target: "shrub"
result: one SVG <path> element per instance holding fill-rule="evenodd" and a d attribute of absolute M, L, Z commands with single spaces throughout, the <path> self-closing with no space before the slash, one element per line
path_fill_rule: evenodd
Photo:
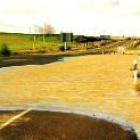
<path fill-rule="evenodd" d="M 124 40 L 131 40 L 131 37 L 128 37 Z"/>
<path fill-rule="evenodd" d="M 140 41 L 138 41 L 135 43 L 134 44 L 132 47 L 138 49 L 139 45 L 140 45 Z"/>
<path fill-rule="evenodd" d="M 103 46 L 108 45 L 110 43 L 107 41 L 101 41 L 100 45 Z"/>
<path fill-rule="evenodd" d="M 46 50 L 43 49 L 41 50 L 36 51 L 39 53 L 46 53 Z"/>
<path fill-rule="evenodd" d="M 19 55 L 18 52 L 12 52 L 12 55 Z"/>
<path fill-rule="evenodd" d="M 65 46 L 60 46 L 59 49 L 61 51 L 65 51 Z M 66 50 L 71 50 L 71 46 L 67 46 Z"/>
<path fill-rule="evenodd" d="M 0 55 L 7 56 L 11 55 L 11 52 L 7 45 L 8 44 L 3 43 L 5 44 L 2 44 L 0 52 L 2 54 Z"/>

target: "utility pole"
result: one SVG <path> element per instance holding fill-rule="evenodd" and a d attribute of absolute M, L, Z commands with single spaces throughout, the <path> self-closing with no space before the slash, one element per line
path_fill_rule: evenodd
<path fill-rule="evenodd" d="M 66 52 L 67 48 L 67 42 L 64 42 L 64 49 Z"/>
<path fill-rule="evenodd" d="M 43 27 L 43 44 L 45 40 L 45 35 L 44 37 L 45 33 L 45 26 L 44 28 L 45 24 Z"/>
<path fill-rule="evenodd" d="M 35 49 L 35 45 L 36 37 L 34 33 L 33 45 L 33 51 Z"/>
<path fill-rule="evenodd" d="M 36 38 L 35 33 L 36 35 L 36 26 L 34 24 L 34 29 L 33 42 L 33 51 L 35 48 L 35 44 Z"/>

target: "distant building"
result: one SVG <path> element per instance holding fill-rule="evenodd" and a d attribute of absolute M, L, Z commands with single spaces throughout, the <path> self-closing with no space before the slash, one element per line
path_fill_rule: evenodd
<path fill-rule="evenodd" d="M 100 35 L 100 39 L 103 40 L 110 40 L 111 38 L 111 36 L 109 35 Z"/>
<path fill-rule="evenodd" d="M 97 37 L 87 36 L 77 36 L 75 39 L 76 42 L 79 43 L 85 43 L 90 42 L 101 41 L 101 39 Z"/>

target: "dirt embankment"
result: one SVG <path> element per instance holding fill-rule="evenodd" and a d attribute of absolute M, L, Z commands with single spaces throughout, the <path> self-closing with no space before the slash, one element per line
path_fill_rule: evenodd
<path fill-rule="evenodd" d="M 35 54 L 31 55 L 15 56 L 4 57 L 0 57 L 0 68 L 3 67 L 16 66 L 31 65 L 41 65 L 50 63 L 55 62 L 61 60 L 62 60 L 63 56 L 64 57 L 79 56 L 96 54 L 98 52 L 90 51 L 92 52 L 88 51 L 81 51 L 77 52 L 67 51 L 69 52 L 64 52 L 51 54 L 37 55 L 39 54 L 33 55 Z"/>
<path fill-rule="evenodd" d="M 32 65 L 41 65 L 51 63 L 57 61 L 58 61 L 59 57 L 57 56 L 19 56 L 17 57 L 4 57 L 0 58 L 0 67 L 4 67 L 15 66 Z"/>

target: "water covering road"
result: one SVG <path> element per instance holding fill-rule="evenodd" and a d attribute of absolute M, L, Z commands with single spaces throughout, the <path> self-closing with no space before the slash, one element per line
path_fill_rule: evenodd
<path fill-rule="evenodd" d="M 105 114 L 111 115 L 112 117 L 122 119 L 128 121 L 133 127 L 136 131 L 140 138 L 140 135 L 140 97 L 139 93 L 134 90 L 133 78 L 131 69 L 135 56 L 131 55 L 95 55 L 93 56 L 84 56 L 69 58 L 62 62 L 54 63 L 46 65 L 34 66 L 27 66 L 6 68 L 2 68 L 0 75 L 0 109 L 11 109 L 18 108 L 16 109 L 27 108 L 32 107 L 40 109 L 48 109 L 55 108 L 69 110 L 71 111 L 76 110 L 82 110 L 82 109 Z"/>

